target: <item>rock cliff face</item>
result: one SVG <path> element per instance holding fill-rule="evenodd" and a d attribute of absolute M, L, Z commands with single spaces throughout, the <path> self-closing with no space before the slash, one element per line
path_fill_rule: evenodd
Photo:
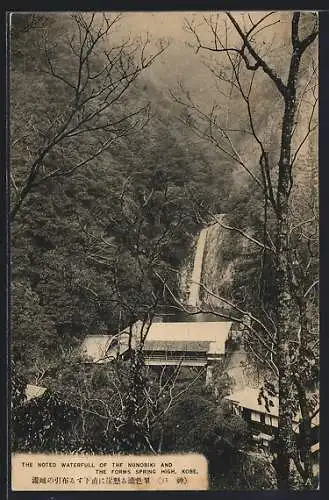
<path fill-rule="evenodd" d="M 218 223 L 214 223 L 209 226 L 207 230 L 207 243 L 205 248 L 202 275 L 202 282 L 207 290 L 209 290 L 215 294 L 220 296 L 224 295 L 223 291 L 230 286 L 233 277 L 234 259 L 227 255 L 224 251 L 225 240 L 233 237 L 229 230 L 225 229 Z M 205 302 L 215 307 L 227 308 L 223 302 L 208 294 L 206 290 L 201 290 L 201 302 Z M 218 221 L 225 223 L 226 219 L 224 214 L 217 216 Z"/>

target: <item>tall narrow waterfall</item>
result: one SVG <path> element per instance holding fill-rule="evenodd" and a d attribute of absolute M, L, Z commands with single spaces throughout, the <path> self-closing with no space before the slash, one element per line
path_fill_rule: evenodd
<path fill-rule="evenodd" d="M 188 300 L 188 306 L 197 306 L 198 301 L 199 299 L 200 285 L 202 270 L 203 259 L 205 247 L 208 228 L 202 229 L 199 235 L 194 260 L 193 270 L 192 272 L 190 290 Z"/>
<path fill-rule="evenodd" d="M 201 295 L 202 304 L 209 306 L 208 308 L 218 312 L 230 313 L 230 307 L 219 298 L 222 294 L 222 290 L 224 286 L 230 285 L 234 268 L 234 262 L 228 261 L 223 258 L 223 246 L 226 238 L 230 238 L 231 234 L 229 230 L 225 230 L 221 224 L 225 222 L 225 214 L 217 214 L 215 220 L 201 230 L 199 234 L 194 253 L 193 266 L 183 268 L 182 292 L 188 305 L 195 308 L 200 306 L 200 295 Z M 235 382 L 235 390 L 240 390 L 247 386 L 254 387 L 259 387 L 261 376 L 247 361 L 247 354 L 242 344 L 238 347 L 228 354 L 226 371 Z M 200 315 L 193 315 L 194 321 L 212 321 L 217 317 L 210 315 L 206 318 L 200 318 Z M 210 295 L 204 290 L 200 293 L 200 283 L 204 284 L 206 288 L 211 290 L 216 295 Z M 218 317 L 216 321 L 221 321 Z"/>

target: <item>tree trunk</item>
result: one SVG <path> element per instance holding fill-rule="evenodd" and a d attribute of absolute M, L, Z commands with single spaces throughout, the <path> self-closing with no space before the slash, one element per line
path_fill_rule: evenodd
<path fill-rule="evenodd" d="M 301 412 L 302 420 L 299 433 L 301 458 L 304 465 L 304 471 L 303 478 L 305 489 L 312 489 L 314 480 L 311 447 L 312 443 L 311 434 L 311 414 L 307 399 L 307 394 L 302 379 L 296 374 L 294 378 L 298 396 L 298 400 Z M 299 309 L 300 333 L 299 362 L 302 362 L 304 354 L 307 348 L 308 320 L 307 316 L 306 303 L 304 296 L 303 289 L 300 289 L 297 299 Z"/>
<path fill-rule="evenodd" d="M 291 333 L 290 324 L 290 314 L 292 307 L 292 302 L 288 280 L 287 259 L 285 244 L 286 244 L 287 226 L 285 213 L 278 225 L 278 232 L 281 249 L 277 259 L 277 318 L 278 346 L 277 352 L 278 358 L 279 384 L 279 419 L 277 473 L 279 489 L 287 490 L 290 486 L 290 464 L 294 449 L 292 425 L 292 406 L 294 398 L 293 393 L 291 364 L 289 344 L 289 338 Z"/>
<path fill-rule="evenodd" d="M 288 81 L 284 97 L 285 105 L 282 126 L 281 145 L 279 165 L 279 173 L 277 195 L 277 233 L 276 278 L 277 325 L 278 346 L 277 350 L 279 378 L 279 420 L 278 443 L 277 472 L 278 488 L 287 491 L 291 486 L 291 463 L 295 447 L 292 425 L 294 399 L 290 350 L 290 342 L 293 332 L 293 325 L 291 321 L 291 313 L 293 309 L 293 301 L 290 284 L 289 265 L 289 243 L 288 239 L 289 201 L 290 191 L 292 186 L 291 167 L 291 147 L 293 126 L 296 112 L 296 82 L 298 74 L 300 61 L 300 50 L 294 49 L 291 60 Z"/>
<path fill-rule="evenodd" d="M 306 392 L 304 387 L 297 381 L 296 386 L 297 386 L 298 398 L 302 416 L 302 420 L 300 426 L 299 432 L 300 446 L 300 452 L 301 460 L 304 466 L 303 475 L 303 480 L 305 489 L 312 489 L 314 480 L 312 459 L 311 448 L 312 439 L 311 438 L 311 418 L 307 402 Z"/>

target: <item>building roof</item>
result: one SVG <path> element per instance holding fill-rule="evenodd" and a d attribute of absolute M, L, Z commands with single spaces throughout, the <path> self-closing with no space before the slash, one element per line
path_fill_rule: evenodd
<path fill-rule="evenodd" d="M 216 355 L 225 353 L 225 343 L 228 337 L 232 322 L 156 322 L 151 324 L 148 332 L 145 346 L 146 350 L 161 350 L 166 351 L 170 350 L 183 351 L 205 352 Z M 89 357 L 91 361 L 97 363 L 104 363 L 108 362 L 111 355 L 122 354 L 128 347 L 128 329 L 126 329 L 116 336 L 106 335 L 89 335 L 85 337 L 81 347 L 82 353 Z M 133 327 L 133 334 L 137 340 L 142 322 L 137 322 Z M 118 346 L 114 346 L 109 353 L 109 349 L 114 339 L 118 339 Z"/>
<path fill-rule="evenodd" d="M 273 406 L 269 406 L 270 412 L 265 407 L 265 403 L 263 397 L 261 400 L 261 404 L 258 403 L 258 398 L 260 389 L 247 387 L 230 395 L 225 398 L 243 407 L 260 413 L 264 413 L 270 415 L 278 417 L 279 413 L 279 398 L 277 397 L 267 396 L 273 402 Z M 312 426 L 319 426 L 319 413 L 316 413 L 312 420 Z M 294 418 L 294 422 L 299 422 L 301 416 L 299 412 Z"/>
<path fill-rule="evenodd" d="M 27 384 L 25 392 L 27 402 L 31 400 L 32 399 L 42 396 L 46 390 L 46 388 L 44 387 L 35 385 Z"/>
<path fill-rule="evenodd" d="M 230 395 L 225 398 L 236 403 L 245 408 L 258 412 L 265 413 L 271 415 L 278 416 L 279 410 L 279 401 L 277 397 L 268 397 L 273 402 L 273 406 L 269 406 L 270 412 L 265 407 L 265 403 L 263 397 L 261 400 L 261 404 L 258 403 L 258 400 L 260 389 L 250 388 L 252 387 L 245 387 L 245 388 Z"/>
<path fill-rule="evenodd" d="M 152 323 L 147 335 L 147 341 L 184 342 L 190 346 L 195 343 L 206 342 L 209 344 L 208 354 L 225 354 L 225 343 L 228 338 L 230 329 L 232 324 L 231 322 L 159 322 L 157 323 Z"/>
<path fill-rule="evenodd" d="M 190 342 L 174 341 L 157 341 L 153 340 L 153 341 L 146 340 L 144 347 L 144 351 L 151 351 L 188 352 L 197 352 L 206 354 L 209 349 L 209 341 L 199 342 L 194 341 Z"/>

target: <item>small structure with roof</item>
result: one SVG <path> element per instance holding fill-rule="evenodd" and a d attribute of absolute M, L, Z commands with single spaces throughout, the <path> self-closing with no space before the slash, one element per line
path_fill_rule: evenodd
<path fill-rule="evenodd" d="M 44 387 L 31 384 L 27 384 L 25 391 L 26 402 L 28 402 L 32 400 L 33 399 L 40 397 L 44 394 L 47 389 L 47 388 Z"/>
<path fill-rule="evenodd" d="M 254 442 L 266 448 L 277 434 L 279 422 L 279 401 L 278 397 L 266 394 L 266 398 L 260 396 L 260 389 L 246 387 L 241 390 L 229 395 L 225 398 L 229 403 L 233 412 L 241 416 L 249 423 L 251 429 Z M 318 460 L 319 450 L 319 411 L 317 408 L 314 412 L 311 418 L 311 437 L 312 443 L 311 450 L 315 464 Z M 301 414 L 299 413 L 293 417 L 293 430 L 296 435 L 298 444 L 301 429 Z"/>
<path fill-rule="evenodd" d="M 250 424 L 253 433 L 253 437 L 256 442 L 259 442 L 265 446 L 274 438 L 275 432 L 278 427 L 278 415 L 279 409 L 277 397 L 269 397 L 269 404 L 265 403 L 264 399 L 259 397 L 260 391 L 261 390 L 249 387 L 244 387 L 243 389 L 233 393 L 225 398 L 229 403 L 233 412 L 239 415 Z"/>
<path fill-rule="evenodd" d="M 149 327 L 144 344 L 143 349 L 145 364 L 149 366 L 175 366 L 179 365 L 190 367 L 207 367 L 208 380 L 211 375 L 211 368 L 213 363 L 223 358 L 226 351 L 226 345 L 231 327 L 231 322 L 154 322 Z M 129 342 L 132 349 L 137 346 L 142 325 L 139 321 L 132 327 L 131 332 L 127 329 L 113 336 L 109 335 L 89 335 L 85 338 L 81 348 L 88 361 L 94 363 L 103 363 L 110 362 L 118 356 L 126 356 L 129 350 Z"/>

